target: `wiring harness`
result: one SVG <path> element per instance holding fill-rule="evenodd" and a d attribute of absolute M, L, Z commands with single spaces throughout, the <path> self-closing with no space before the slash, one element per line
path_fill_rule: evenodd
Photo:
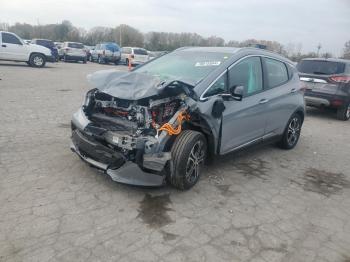
<path fill-rule="evenodd" d="M 178 114 L 175 124 L 178 125 L 174 128 L 171 124 L 167 123 L 166 123 L 159 128 L 158 131 L 165 131 L 170 135 L 177 135 L 181 133 L 182 129 L 182 123 L 183 121 L 187 121 L 190 119 L 190 115 L 188 114 L 184 111 L 183 111 Z"/>

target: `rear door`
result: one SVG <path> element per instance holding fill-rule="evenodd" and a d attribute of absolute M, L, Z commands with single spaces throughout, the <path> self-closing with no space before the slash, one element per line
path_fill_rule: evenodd
<path fill-rule="evenodd" d="M 306 90 L 306 95 L 311 94 L 309 95 L 316 94 L 314 95 L 320 94 L 333 95 L 337 93 L 338 83 L 331 80 L 332 78 L 343 74 L 345 70 L 345 63 L 326 60 L 303 60 L 296 66 L 299 72 L 300 80 L 304 82 Z"/>
<path fill-rule="evenodd" d="M 257 56 L 245 58 L 228 70 L 228 86 L 231 88 L 237 86 L 244 86 L 244 95 L 242 101 L 235 101 L 233 100 L 224 102 L 226 108 L 223 113 L 222 124 L 222 131 L 220 153 L 223 154 L 240 147 L 257 141 L 263 137 L 265 129 L 266 119 L 266 106 L 267 98 L 263 89 L 263 80 L 261 58 Z"/>
<path fill-rule="evenodd" d="M 293 74 L 294 69 L 283 62 L 272 58 L 268 58 L 264 57 L 263 59 L 264 83 L 265 94 L 269 101 L 266 104 L 266 116 L 267 114 L 266 123 L 265 138 L 271 137 L 282 134 L 286 124 L 293 113 L 296 109 L 299 103 L 299 99 L 303 99 L 302 95 L 300 92 L 300 83 L 297 78 L 299 77 Z"/>
<path fill-rule="evenodd" d="M 0 59 L 19 61 L 26 61 L 27 59 L 28 52 L 27 48 L 18 37 L 13 34 L 5 32 L 1 32 L 2 41 L 0 49 Z"/>

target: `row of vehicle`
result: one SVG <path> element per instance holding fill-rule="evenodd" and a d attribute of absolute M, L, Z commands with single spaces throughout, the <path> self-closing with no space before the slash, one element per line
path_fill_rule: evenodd
<path fill-rule="evenodd" d="M 30 41 L 25 41 L 13 33 L 7 32 L 0 32 L 0 60 L 20 61 L 25 62 L 34 67 L 43 67 L 47 61 L 53 62 L 59 59 L 81 61 L 86 64 L 87 59 L 101 63 L 122 63 L 135 65 L 144 63 L 151 59 L 148 51 L 142 48 L 130 47 L 125 47 L 121 48 L 115 43 L 102 43 L 88 49 L 81 43 L 70 42 L 56 43 L 50 40 L 40 39 L 34 39 Z M 304 97 L 307 105 L 317 107 L 325 107 L 332 108 L 337 110 L 337 118 L 343 120 L 348 120 L 350 117 L 350 61 L 339 59 L 323 59 L 316 58 L 312 59 L 304 59 L 297 64 L 300 79 L 304 84 L 304 88 L 305 92 Z"/>
<path fill-rule="evenodd" d="M 117 64 L 122 63 L 127 65 L 131 64 L 133 66 L 141 64 L 146 62 L 152 58 L 147 50 L 137 47 L 124 47 L 120 48 L 116 43 L 110 42 L 105 42 L 107 43 L 102 43 L 95 46 L 88 50 L 87 54 L 89 61 L 93 62 L 104 63 L 113 63 Z"/>

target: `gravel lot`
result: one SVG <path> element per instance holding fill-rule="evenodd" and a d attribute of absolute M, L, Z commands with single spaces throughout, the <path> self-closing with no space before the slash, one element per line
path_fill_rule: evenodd
<path fill-rule="evenodd" d="M 107 176 L 89 167 L 70 151 L 70 117 L 82 102 L 84 94 L 89 88 L 86 82 L 86 75 L 97 70 L 109 68 L 125 70 L 125 66 L 67 63 L 50 64 L 44 69 L 35 69 L 22 64 L 0 62 L 0 261 L 215 261 L 338 261 L 343 262 L 350 261 L 350 135 L 350 123 L 336 120 L 333 113 L 309 109 L 298 146 L 293 151 L 283 151 L 271 145 L 221 157 L 208 167 L 198 184 L 191 191 L 181 192 L 168 186 L 155 189 L 133 187 L 115 183 Z"/>

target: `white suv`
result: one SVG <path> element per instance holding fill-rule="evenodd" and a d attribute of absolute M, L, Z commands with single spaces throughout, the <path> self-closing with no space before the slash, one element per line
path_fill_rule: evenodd
<path fill-rule="evenodd" d="M 145 49 L 136 47 L 124 47 L 122 48 L 121 57 L 121 62 L 123 62 L 127 65 L 129 64 L 129 60 L 131 65 L 137 65 L 142 64 L 150 60 L 148 52 Z"/>
<path fill-rule="evenodd" d="M 65 62 L 70 61 L 81 61 L 84 63 L 88 62 L 87 61 L 87 56 L 85 48 L 83 44 L 82 43 L 72 42 L 64 42 L 62 46 L 59 50 L 59 57 L 65 61 Z"/>
<path fill-rule="evenodd" d="M 35 67 L 44 67 L 47 61 L 51 62 L 55 62 L 55 59 L 51 52 L 51 50 L 45 47 L 38 45 L 25 43 L 22 39 L 15 34 L 10 32 L 0 31 L 0 60 L 13 61 L 21 62 L 25 62 L 29 65 Z"/>

